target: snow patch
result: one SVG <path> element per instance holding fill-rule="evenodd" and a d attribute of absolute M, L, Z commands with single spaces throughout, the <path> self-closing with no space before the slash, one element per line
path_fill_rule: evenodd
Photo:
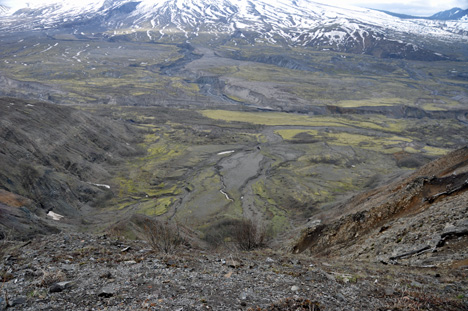
<path fill-rule="evenodd" d="M 103 187 L 109 189 L 111 189 L 110 185 L 102 184 L 90 183 L 93 185 L 99 187 Z"/>
<path fill-rule="evenodd" d="M 59 214 L 55 213 L 51 211 L 50 210 L 47 214 L 47 216 L 51 217 L 53 220 L 58 221 L 59 221 L 65 217 L 66 216 L 63 216 Z"/>
<path fill-rule="evenodd" d="M 217 155 L 221 155 L 230 154 L 235 152 L 235 150 L 231 150 L 229 151 L 225 151 L 217 153 Z"/>
<path fill-rule="evenodd" d="M 235 201 L 234 200 L 230 198 L 228 194 L 223 190 L 220 190 L 221 193 L 225 196 L 227 200 L 233 202 L 231 201 Z"/>

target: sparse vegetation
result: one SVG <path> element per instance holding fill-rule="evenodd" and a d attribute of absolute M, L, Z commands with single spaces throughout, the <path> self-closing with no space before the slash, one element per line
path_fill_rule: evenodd
<path fill-rule="evenodd" d="M 309 299 L 304 298 L 300 297 L 294 298 L 288 298 L 284 299 L 265 308 L 255 307 L 257 308 L 249 308 L 248 311 L 287 311 L 291 310 L 302 311 L 320 311 L 320 305 L 316 302 Z"/>
<path fill-rule="evenodd" d="M 224 219 L 213 224 L 208 227 L 205 231 L 204 236 L 204 240 L 210 245 L 215 248 L 222 247 L 229 247 L 232 241 L 232 234 L 237 226 L 239 222 L 237 219 Z"/>
<path fill-rule="evenodd" d="M 0 260 L 4 258 L 8 253 L 11 247 L 13 242 L 11 241 L 8 233 L 0 231 Z M 1 213 L 0 216 L 1 217 L 2 217 Z"/>
<path fill-rule="evenodd" d="M 171 254 L 175 252 L 181 245 L 185 243 L 184 239 L 181 234 L 179 226 L 176 222 L 172 222 L 168 221 L 147 219 L 144 223 L 143 228 L 144 231 L 143 234 L 145 238 L 154 251 L 159 252 L 166 254 Z"/>
<path fill-rule="evenodd" d="M 435 295 L 422 291 L 404 291 L 399 295 L 393 298 L 394 302 L 387 307 L 391 310 L 406 311 L 428 310 L 426 311 L 458 311 L 467 309 L 467 305 L 463 302 L 456 299 L 452 299 L 448 297 L 444 297 L 441 295 Z"/>
<path fill-rule="evenodd" d="M 243 218 L 245 219 L 225 219 L 209 226 L 206 230 L 204 240 L 214 247 L 223 247 L 229 249 L 233 249 L 233 248 L 241 250 L 248 251 L 265 246 L 267 242 L 267 233 L 266 228 L 252 220 Z"/>
<path fill-rule="evenodd" d="M 38 285 L 42 287 L 47 287 L 55 283 L 63 281 L 67 278 L 64 272 L 60 270 L 54 271 L 42 270 L 42 275 L 38 281 Z"/>
<path fill-rule="evenodd" d="M 266 233 L 266 229 L 259 224 L 250 219 L 242 219 L 234 229 L 233 236 L 233 240 L 236 244 L 241 250 L 249 251 L 260 247 L 265 246 L 266 240 L 267 238 Z"/>

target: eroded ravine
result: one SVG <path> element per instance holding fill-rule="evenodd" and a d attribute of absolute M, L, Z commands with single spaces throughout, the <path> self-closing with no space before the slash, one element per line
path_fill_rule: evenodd
<path fill-rule="evenodd" d="M 244 189 L 250 180 L 257 178 L 264 170 L 265 156 L 261 153 L 260 149 L 254 148 L 246 148 L 227 154 L 220 155 L 215 153 L 192 171 L 189 183 L 194 188 L 189 191 L 185 190 L 178 202 L 174 204 L 170 211 L 171 218 L 182 219 L 188 219 L 195 224 L 205 218 L 216 215 L 219 217 L 229 216 L 234 217 L 242 217 L 243 213 L 242 207 L 243 195 Z"/>
<path fill-rule="evenodd" d="M 190 186 L 183 188 L 178 200 L 170 208 L 167 214 L 161 216 L 189 223 L 196 226 L 214 216 L 214 218 L 231 217 L 237 218 L 242 217 L 266 222 L 265 212 L 258 207 L 255 201 L 255 192 L 252 188 L 256 183 L 267 178 L 267 173 L 271 166 L 281 156 L 275 155 L 276 160 L 263 150 L 273 144 L 282 143 L 281 137 L 269 129 L 263 129 L 262 134 L 266 138 L 255 146 L 226 146 L 226 150 L 207 152 L 203 155 L 203 160 L 190 169 L 184 176 L 184 180 Z"/>
<path fill-rule="evenodd" d="M 232 147 L 234 149 L 227 148 L 223 151 L 214 152 L 207 154 L 204 160 L 193 167 L 185 177 L 190 187 L 184 189 L 179 199 L 173 204 L 168 213 L 162 217 L 169 215 L 171 219 L 175 219 L 196 226 L 203 226 L 210 222 L 226 218 L 242 218 L 251 219 L 258 223 L 266 225 L 270 223 L 275 215 L 275 210 L 282 208 L 258 194 L 258 185 L 267 183 L 270 173 L 271 167 L 285 161 L 292 161 L 303 154 L 282 148 L 283 140 L 271 127 L 266 127 L 261 130 L 262 138 L 257 145 Z"/>

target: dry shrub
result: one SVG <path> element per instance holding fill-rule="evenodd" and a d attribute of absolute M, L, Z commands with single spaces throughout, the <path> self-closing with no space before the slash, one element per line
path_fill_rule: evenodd
<path fill-rule="evenodd" d="M 399 311 L 414 311 L 418 310 L 437 311 L 449 311 L 468 310 L 468 305 L 460 300 L 453 299 L 449 297 L 436 296 L 432 294 L 424 292 L 416 291 L 406 292 L 402 293 L 399 297 L 395 298 L 392 304 L 387 307 L 386 310 Z"/>
<path fill-rule="evenodd" d="M 210 226 L 205 233 L 205 239 L 211 246 L 218 247 L 222 246 L 229 249 L 238 249 L 248 251 L 264 246 L 266 242 L 266 236 L 267 236 L 265 228 L 249 219 L 224 219 Z"/>
<path fill-rule="evenodd" d="M 224 219 L 219 221 L 212 225 L 205 231 L 205 235 L 204 240 L 209 244 L 215 248 L 220 247 L 228 247 L 227 243 L 232 240 L 232 233 L 238 225 L 238 220 L 234 219 Z"/>
<path fill-rule="evenodd" d="M 20 242 L 14 238 L 13 234 L 11 230 L 7 230 L 5 231 L 0 231 L 0 259 L 2 259 L 16 250 L 20 244 Z"/>
<path fill-rule="evenodd" d="M 8 250 L 9 245 L 9 241 L 6 233 L 0 231 L 0 259 L 2 259 L 6 254 Z"/>
<path fill-rule="evenodd" d="M 43 273 L 41 277 L 38 281 L 38 285 L 41 286 L 46 287 L 52 285 L 52 284 L 64 281 L 66 277 L 65 273 L 59 270 L 57 271 L 47 271 L 43 270 L 42 273 Z"/>
<path fill-rule="evenodd" d="M 175 252 L 178 247 L 185 243 L 185 241 L 181 235 L 178 224 L 173 222 L 147 219 L 143 225 L 144 233 L 145 238 L 153 249 L 158 252 L 162 252 L 168 254 Z"/>
<path fill-rule="evenodd" d="M 262 308 L 258 307 L 254 308 L 249 308 L 248 311 L 286 311 L 290 310 L 305 311 L 320 311 L 319 303 L 303 298 L 287 298 L 280 301 L 276 303 L 272 304 L 266 308 Z"/>
<path fill-rule="evenodd" d="M 238 227 L 235 227 L 233 234 L 233 239 L 239 248 L 239 249 L 248 251 L 264 246 L 266 242 L 266 232 L 265 228 L 249 219 L 244 219 L 239 222 Z"/>

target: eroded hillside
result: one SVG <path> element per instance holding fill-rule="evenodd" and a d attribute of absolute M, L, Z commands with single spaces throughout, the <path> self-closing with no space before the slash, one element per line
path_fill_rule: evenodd
<path fill-rule="evenodd" d="M 75 109 L 34 101 L 24 101 L 11 98 L 1 98 L 0 103 L 2 111 L 0 118 L 1 163 L 0 170 L 1 205 L 3 212 L 22 215 L 16 220 L 24 223 L 32 222 L 37 216 L 46 219 L 45 214 L 51 211 L 65 217 L 64 222 L 72 224 L 77 227 L 88 222 L 94 209 L 113 196 L 106 183 L 113 174 L 111 168 L 118 167 L 125 158 L 134 156 L 142 151 L 135 147 L 139 136 L 135 130 L 130 128 L 123 123 L 95 117 Z M 24 235 L 23 230 L 18 230 L 15 218 L 2 220 L 3 234 Z M 35 231 L 32 227 L 25 231 Z"/>
<path fill-rule="evenodd" d="M 312 254 L 322 256 L 335 256 L 346 258 L 379 260 L 385 263 L 404 263 L 416 266 L 447 266 L 458 267 L 467 265 L 466 250 L 468 243 L 468 221 L 467 217 L 468 183 L 468 148 L 464 147 L 426 165 L 405 179 L 356 196 L 346 203 L 335 207 L 334 213 L 322 214 L 312 221 L 294 250 L 298 252 L 309 250 Z"/>

